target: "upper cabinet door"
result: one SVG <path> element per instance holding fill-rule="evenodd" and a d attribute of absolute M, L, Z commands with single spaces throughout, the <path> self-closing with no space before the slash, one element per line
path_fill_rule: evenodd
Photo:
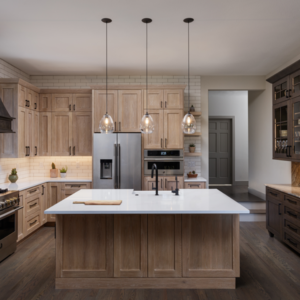
<path fill-rule="evenodd" d="M 70 112 L 53 112 L 52 115 L 52 123 L 51 121 L 52 132 L 51 137 L 52 135 L 52 155 L 55 156 L 69 156 L 71 155 L 72 147 L 72 113 Z"/>
<path fill-rule="evenodd" d="M 94 116 L 93 121 L 93 128 L 94 132 L 99 132 L 99 125 L 100 121 L 106 112 L 106 91 L 102 90 L 94 90 L 94 108 L 93 112 Z M 110 116 L 111 116 L 114 122 L 115 126 L 115 131 L 117 131 L 117 104 L 118 92 L 115 90 L 108 90 L 107 99 L 107 111 Z"/>
<path fill-rule="evenodd" d="M 34 125 L 32 129 L 33 131 L 33 143 L 32 156 L 39 156 L 39 112 L 34 111 L 34 118 L 33 125 Z"/>
<path fill-rule="evenodd" d="M 142 90 L 119 90 L 118 93 L 118 121 L 117 126 L 119 132 L 140 132 L 139 126 L 142 116 Z"/>
<path fill-rule="evenodd" d="M 35 97 L 35 92 L 27 88 L 26 89 L 25 106 L 25 107 L 33 110 L 34 109 Z"/>
<path fill-rule="evenodd" d="M 289 96 L 292 97 L 296 97 L 300 95 L 300 70 L 290 75 L 290 92 Z"/>
<path fill-rule="evenodd" d="M 92 154 L 92 113 L 90 112 L 73 112 L 72 117 L 72 130 L 73 144 L 72 155 L 81 156 L 91 156 Z"/>
<path fill-rule="evenodd" d="M 149 110 L 148 112 L 149 114 L 152 118 L 154 122 L 154 131 L 150 134 L 143 134 L 144 148 L 145 149 L 162 149 L 164 144 L 164 121 L 163 123 L 164 114 L 163 110 Z M 146 112 L 146 110 L 143 111 Z"/>
<path fill-rule="evenodd" d="M 148 90 L 148 107 L 149 110 L 158 109 L 163 109 L 164 105 L 164 91 L 162 90 L 154 90 L 150 89 L 152 90 Z M 143 109 L 146 110 L 147 108 L 146 102 L 147 96 L 147 92 L 145 89 L 144 92 L 144 98 L 143 96 L 144 102 Z"/>
<path fill-rule="evenodd" d="M 289 97 L 289 93 L 290 85 L 289 78 L 288 76 L 278 81 L 272 85 L 273 91 L 272 90 L 273 98 L 273 104 L 274 104 L 287 100 Z"/>
<path fill-rule="evenodd" d="M 167 109 L 183 109 L 183 90 L 179 89 L 171 89 L 169 90 L 164 90 L 164 108 Z"/>
<path fill-rule="evenodd" d="M 39 97 L 39 111 L 44 112 L 50 112 L 52 111 L 51 106 L 52 108 L 52 94 L 40 94 Z"/>
<path fill-rule="evenodd" d="M 23 107 L 19 107 L 18 110 L 18 157 L 25 157 L 27 153 L 25 138 L 26 134 L 25 135 L 26 125 L 26 109 Z"/>
<path fill-rule="evenodd" d="M 25 107 L 26 92 L 26 88 L 24 86 L 18 85 L 18 106 L 23 107 Z"/>
<path fill-rule="evenodd" d="M 27 156 L 34 156 L 34 136 L 33 138 L 34 129 L 33 131 L 34 125 L 34 112 L 30 109 L 24 109 L 26 110 L 25 119 L 25 145 L 27 148 Z"/>
<path fill-rule="evenodd" d="M 291 159 L 294 160 L 292 159 L 300 160 L 300 96 L 295 98 L 292 101 L 291 116 L 291 120 L 289 120 L 289 124 L 291 124 L 293 128 L 290 128 L 292 142 L 293 143 L 289 144 L 293 146 L 290 148 Z"/>
<path fill-rule="evenodd" d="M 51 112 L 41 112 L 39 116 L 39 155 L 42 156 L 51 156 Z"/>
<path fill-rule="evenodd" d="M 171 149 L 182 149 L 183 147 L 183 133 L 181 129 L 181 124 L 183 117 L 183 111 L 181 110 L 164 110 L 164 148 Z"/>
<path fill-rule="evenodd" d="M 73 104 L 72 111 L 81 112 L 91 112 L 92 110 L 92 99 L 91 94 L 73 94 Z"/>
<path fill-rule="evenodd" d="M 72 110 L 72 94 L 53 94 L 52 97 L 52 111 L 57 112 L 67 112 Z"/>

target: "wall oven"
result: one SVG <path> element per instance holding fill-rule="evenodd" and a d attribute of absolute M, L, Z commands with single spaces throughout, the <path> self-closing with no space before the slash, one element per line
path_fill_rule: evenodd
<path fill-rule="evenodd" d="M 15 252 L 16 249 L 18 224 L 18 210 L 24 208 L 19 206 L 19 191 L 14 191 L 0 190 L 0 262 L 8 256 Z"/>
<path fill-rule="evenodd" d="M 144 175 L 148 176 L 151 175 L 152 165 L 155 163 L 158 169 L 158 174 L 163 176 L 166 175 L 184 175 L 184 163 L 183 150 L 144 150 Z"/>

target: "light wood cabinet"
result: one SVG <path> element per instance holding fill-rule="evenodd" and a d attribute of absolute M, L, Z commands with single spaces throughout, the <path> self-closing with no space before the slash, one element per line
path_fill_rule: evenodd
<path fill-rule="evenodd" d="M 52 144 L 51 131 L 51 112 L 40 112 L 39 117 L 39 155 L 42 156 L 51 156 L 51 148 Z"/>
<path fill-rule="evenodd" d="M 150 110 L 148 111 L 154 122 L 154 131 L 150 134 L 143 134 L 143 138 L 144 146 L 145 149 L 162 149 L 164 145 L 164 114 L 163 110 Z"/>
<path fill-rule="evenodd" d="M 175 176 L 158 176 L 158 190 L 174 190 L 176 189 L 176 185 Z M 155 175 L 152 179 L 150 176 L 144 176 L 144 186 L 143 190 L 152 190 L 152 187 L 155 188 L 156 183 Z M 184 180 L 183 176 L 177 176 L 178 185 L 178 189 L 183 189 L 184 187 Z"/>
<path fill-rule="evenodd" d="M 37 229 L 42 225 L 41 222 L 41 216 L 40 211 L 39 211 L 34 214 L 32 214 L 25 218 L 25 223 L 24 221 L 25 227 L 25 233 L 26 237 L 28 235 Z"/>
<path fill-rule="evenodd" d="M 78 191 L 82 189 L 90 189 L 91 187 L 91 183 L 87 182 L 81 182 L 83 183 L 77 182 L 75 183 L 61 183 L 61 200 L 62 200 L 70 196 Z"/>
<path fill-rule="evenodd" d="M 183 90 L 181 89 L 167 89 L 169 90 L 164 90 L 164 108 L 169 110 L 170 109 L 183 109 Z"/>
<path fill-rule="evenodd" d="M 41 223 L 44 224 L 47 222 L 48 216 L 43 212 L 48 208 L 47 204 L 48 206 L 48 187 L 47 183 L 41 185 L 42 190 L 41 197 Z"/>
<path fill-rule="evenodd" d="M 119 132 L 141 132 L 139 127 L 142 116 L 142 90 L 118 90 L 118 115 L 117 126 Z"/>
<path fill-rule="evenodd" d="M 183 117 L 183 110 L 164 110 L 164 148 L 169 149 L 182 149 L 183 147 L 183 133 L 181 129 L 181 124 Z"/>
<path fill-rule="evenodd" d="M 91 156 L 92 154 L 92 130 L 91 132 L 92 126 L 92 112 L 73 112 L 72 115 L 72 130 L 73 146 L 72 151 L 73 149 L 72 155 L 79 156 Z"/>
<path fill-rule="evenodd" d="M 39 111 L 42 112 L 51 112 L 52 110 L 52 94 L 40 94 L 39 99 Z"/>
<path fill-rule="evenodd" d="M 23 86 L 22 85 L 18 85 L 18 106 L 25 108 L 26 92 L 26 88 Z"/>
<path fill-rule="evenodd" d="M 204 182 L 186 182 L 185 185 L 185 189 L 205 189 L 206 187 L 206 183 Z"/>
<path fill-rule="evenodd" d="M 49 192 L 48 193 L 48 207 L 50 207 L 54 205 L 62 200 L 61 189 L 61 183 L 55 183 L 50 182 L 48 185 Z M 49 214 L 48 217 L 48 222 L 55 222 L 55 215 Z"/>
<path fill-rule="evenodd" d="M 34 135 L 33 137 L 34 129 L 34 114 L 33 110 L 27 108 L 26 110 L 25 108 L 25 147 L 27 147 L 26 150 L 27 151 L 25 156 L 34 156 Z"/>
<path fill-rule="evenodd" d="M 53 112 L 52 115 L 51 129 L 52 149 L 51 153 L 55 156 L 71 156 L 72 152 L 72 116 L 72 112 Z"/>
<path fill-rule="evenodd" d="M 37 194 L 27 198 L 25 198 L 24 209 L 25 207 L 25 217 L 29 217 L 28 216 L 33 214 L 37 212 L 40 213 L 41 209 L 41 194 Z"/>
<path fill-rule="evenodd" d="M 155 177 L 151 178 L 150 176 L 145 176 L 144 179 L 144 186 L 143 190 L 153 190 L 153 187 L 154 189 L 156 185 L 156 181 Z M 164 190 L 164 177 L 162 176 L 158 176 L 158 190 Z"/>
<path fill-rule="evenodd" d="M 26 133 L 26 110 L 25 108 L 20 106 L 18 110 L 18 157 L 23 157 L 27 156 L 27 149 L 26 137 L 25 131 Z"/>
<path fill-rule="evenodd" d="M 25 106 L 25 107 L 32 110 L 34 109 L 35 98 L 34 91 L 28 88 L 26 88 Z"/>
<path fill-rule="evenodd" d="M 33 95 L 34 97 L 33 110 L 38 111 L 39 111 L 39 94 L 36 92 L 35 91 Z"/>
<path fill-rule="evenodd" d="M 24 222 L 25 221 L 24 214 L 24 201 L 25 195 L 24 197 L 24 192 L 20 192 L 19 194 L 19 198 L 20 202 L 19 201 L 19 206 L 23 206 L 23 208 L 18 211 L 18 237 L 17 242 L 18 242 L 23 239 L 25 235 L 25 231 Z"/>
<path fill-rule="evenodd" d="M 94 98 L 93 119 L 93 124 L 94 122 L 93 128 L 94 132 L 99 132 L 99 125 L 100 121 L 106 112 L 106 91 L 100 90 L 95 90 L 94 93 Z M 115 131 L 117 131 L 117 124 L 118 112 L 117 114 L 118 103 L 117 98 L 118 100 L 118 94 L 117 90 L 108 90 L 107 97 L 107 111 L 108 113 L 112 118 L 115 124 Z"/>
<path fill-rule="evenodd" d="M 73 94 L 53 94 L 52 97 L 52 111 L 55 112 L 67 112 L 72 111 Z"/>
<path fill-rule="evenodd" d="M 169 177 L 164 177 L 164 190 L 175 190 L 176 188 L 176 183 L 175 176 L 171 176 Z M 182 176 L 178 176 L 177 179 L 178 190 L 179 189 L 183 189 L 184 187 L 184 180 Z"/>
<path fill-rule="evenodd" d="M 92 110 L 92 99 L 91 94 L 73 94 L 72 100 L 73 104 L 72 111 L 81 112 L 91 112 Z"/>
<path fill-rule="evenodd" d="M 152 110 L 163 109 L 164 105 L 164 90 L 160 89 L 155 90 L 151 89 L 149 91 L 148 89 L 148 110 Z M 147 108 L 146 104 L 146 100 L 147 92 L 145 89 L 144 91 L 144 108 L 145 110 Z"/>
<path fill-rule="evenodd" d="M 34 119 L 32 131 L 33 133 L 33 152 L 33 156 L 39 156 L 39 152 L 40 148 L 39 145 L 39 112 L 35 111 L 34 112 Z"/>

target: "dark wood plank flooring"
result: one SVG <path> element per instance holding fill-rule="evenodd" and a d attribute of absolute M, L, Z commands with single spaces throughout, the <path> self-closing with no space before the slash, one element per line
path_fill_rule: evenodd
<path fill-rule="evenodd" d="M 55 270 L 55 251 L 54 228 L 44 227 L 19 244 L 16 252 L 0 264 L 0 299 L 6 300 L 25 299 L 94 299 L 117 300 L 177 300 L 181 299 L 194 300 L 204 300 L 209 299 L 213 300 L 236 299 L 250 300 L 269 299 L 300 299 L 300 256 L 292 250 L 274 238 L 270 238 L 265 227 L 265 223 L 251 223 L 245 222 L 240 225 L 240 232 L 241 240 L 240 244 L 241 256 L 241 277 L 237 279 L 237 290 L 55 290 L 54 286 Z"/>

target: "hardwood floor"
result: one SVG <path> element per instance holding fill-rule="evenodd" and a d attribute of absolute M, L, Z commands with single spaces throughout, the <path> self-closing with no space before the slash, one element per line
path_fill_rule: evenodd
<path fill-rule="evenodd" d="M 288 247 L 274 238 L 270 238 L 263 222 L 255 223 L 246 222 L 240 224 L 241 277 L 237 279 L 237 290 L 55 290 L 54 286 L 55 270 L 55 251 L 54 228 L 44 227 L 19 244 L 16 253 L 0 263 L 0 299 L 6 300 L 21 299 L 73 299 L 138 300 L 177 300 L 181 299 L 194 300 L 213 300 L 236 299 L 249 300 L 270 299 L 300 299 L 300 256 Z"/>

